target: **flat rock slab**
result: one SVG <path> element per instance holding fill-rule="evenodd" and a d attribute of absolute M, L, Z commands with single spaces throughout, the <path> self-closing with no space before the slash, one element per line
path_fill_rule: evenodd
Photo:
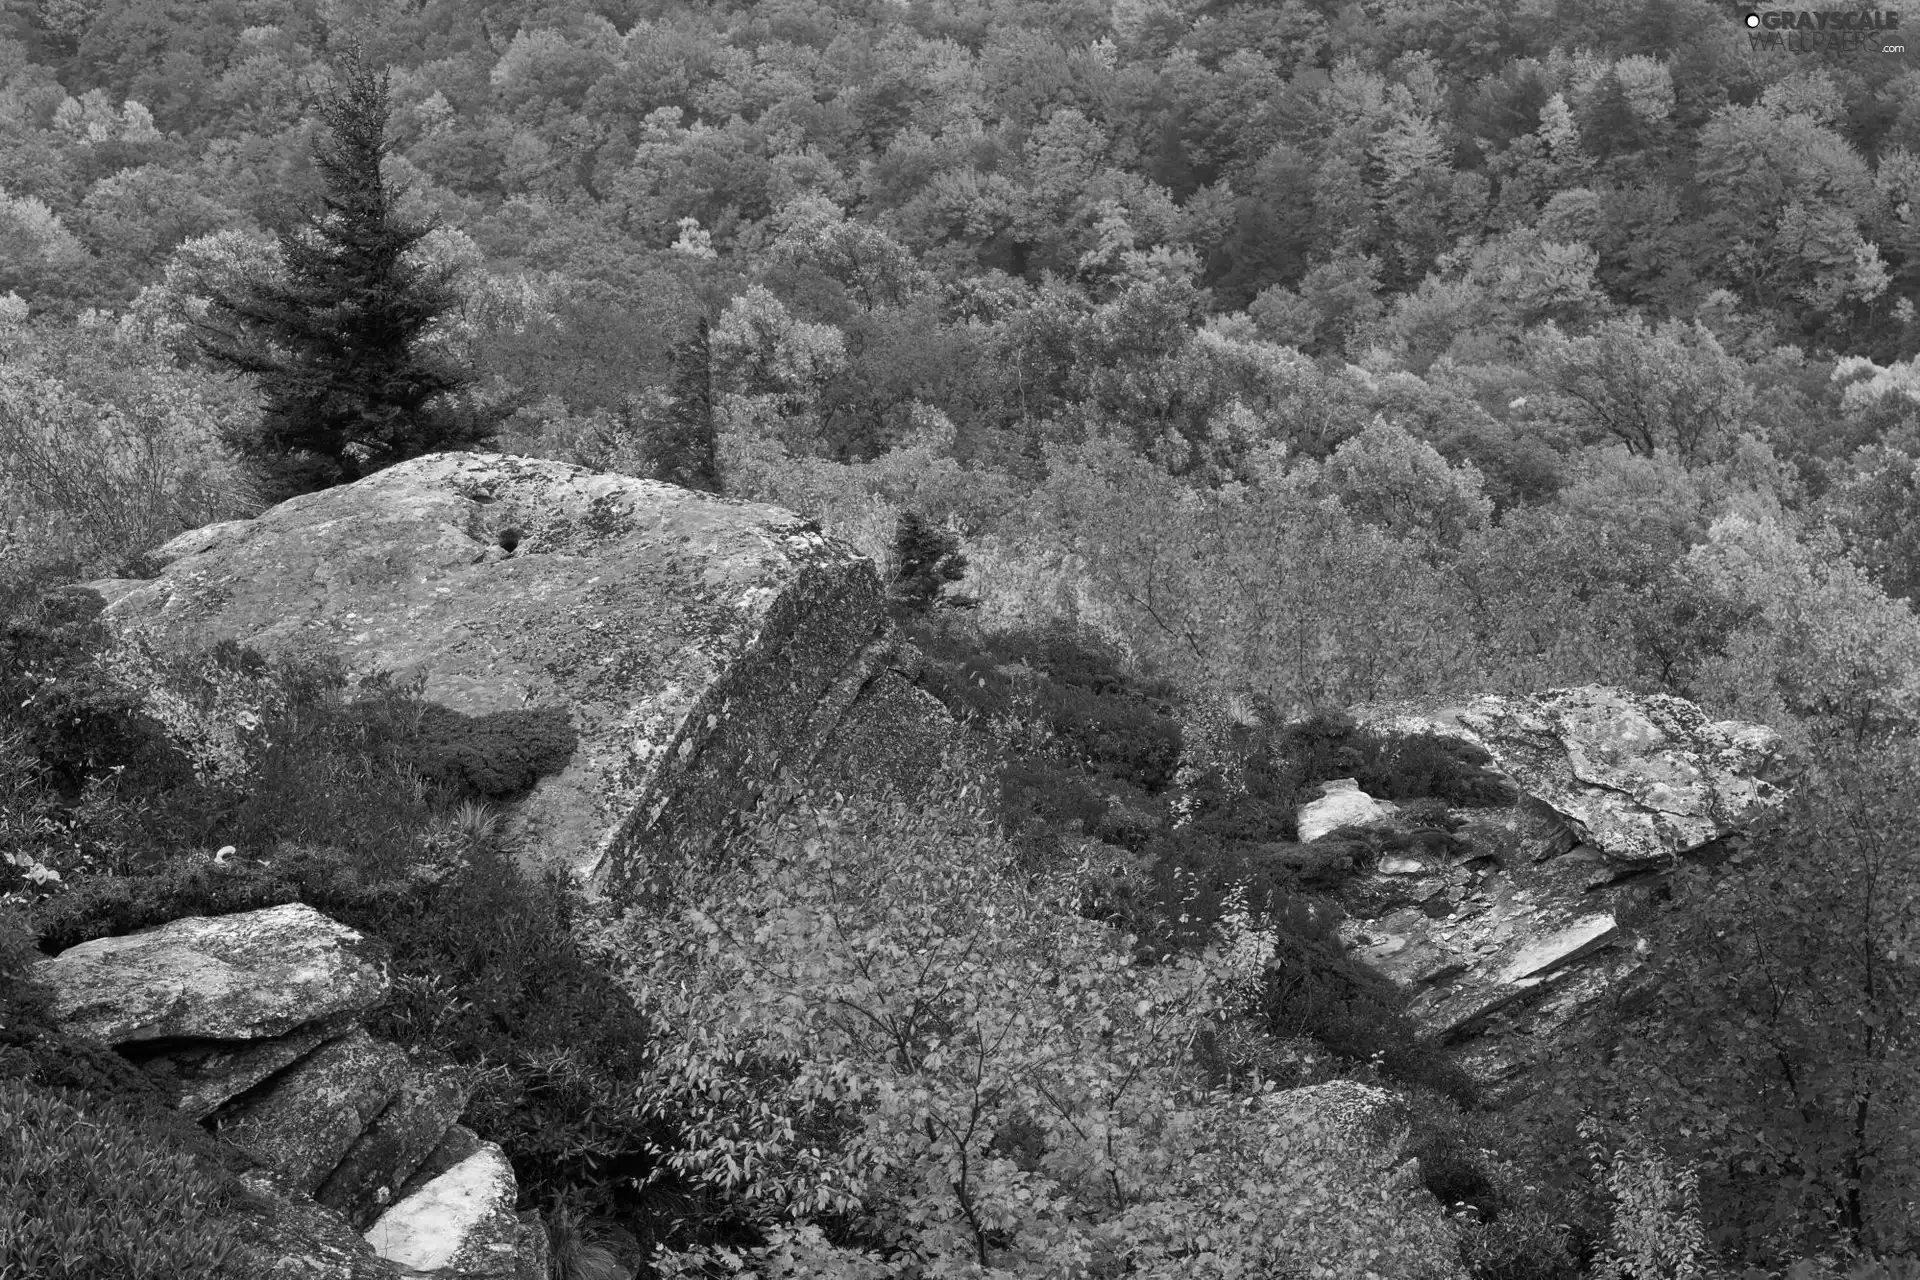
<path fill-rule="evenodd" d="M 176 1109 L 195 1121 L 205 1119 L 226 1102 L 250 1089 L 351 1028 L 351 1015 L 342 1015 L 305 1025 L 283 1036 L 254 1041 L 203 1041 L 167 1049 L 139 1062 L 143 1069 L 154 1076 Z"/>
<path fill-rule="evenodd" d="M 439 453 L 399 464 L 356 483 L 290 500 L 251 520 L 219 523 L 177 537 L 156 552 L 164 570 L 155 581 L 105 580 L 87 585 L 108 602 L 101 616 L 112 629 L 143 633 L 159 647 L 194 647 L 228 637 L 270 654 L 330 649 L 357 675 L 384 668 L 401 679 L 424 674 L 424 698 L 468 717 L 529 708 L 564 708 L 578 739 L 571 758 L 510 809 L 506 827 L 536 861 L 572 869 L 591 893 L 631 888 L 640 853 L 697 842 L 741 802 L 743 788 L 809 762 L 814 707 L 884 626 L 883 590 L 873 562 L 789 511 L 554 462 L 493 454 Z"/>
<path fill-rule="evenodd" d="M 322 1047 L 257 1092 L 243 1097 L 214 1116 L 214 1128 L 222 1137 L 279 1173 L 291 1185 L 311 1196 L 398 1093 L 411 1070 L 403 1052 L 389 1043 L 374 1040 L 364 1029 L 358 1028 Z"/>
<path fill-rule="evenodd" d="M 511 1167 L 498 1145 L 484 1142 L 479 1149 L 384 1212 L 365 1235 L 377 1254 L 395 1264 L 403 1276 L 517 1277 L 530 1265 L 528 1227 L 513 1210 L 519 1190 Z"/>
<path fill-rule="evenodd" d="M 1578 823 L 1582 836 L 1609 859 L 1626 864 L 1657 863 L 1740 829 L 1759 809 L 1778 803 L 1788 764 L 1785 745 L 1775 731 L 1758 724 L 1712 721 L 1693 703 L 1665 694 L 1635 694 L 1605 686 L 1587 686 L 1522 697 L 1490 697 L 1434 711 L 1366 707 L 1353 709 L 1361 723 L 1407 731 L 1425 731 L 1465 738 L 1489 750 L 1498 768 L 1521 789 Z"/>
<path fill-rule="evenodd" d="M 303 903 L 217 917 L 188 917 L 146 931 L 82 943 L 33 966 L 35 978 L 53 985 L 55 1019 L 70 1033 L 113 1045 L 179 1038 L 237 1040 L 276 1037 L 309 1023 L 378 1006 L 389 993 L 388 948 L 382 943 L 334 921 Z"/>

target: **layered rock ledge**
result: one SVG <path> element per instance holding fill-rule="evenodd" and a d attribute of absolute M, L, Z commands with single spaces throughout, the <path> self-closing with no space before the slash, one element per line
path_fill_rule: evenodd
<path fill-rule="evenodd" d="M 225 522 L 182 534 L 152 554 L 163 567 L 155 580 L 110 579 L 86 584 L 106 602 L 103 622 L 176 650 L 231 639 L 270 655 L 332 650 L 354 674 L 389 669 L 399 681 L 422 675 L 426 700 L 467 716 L 542 708 L 564 709 L 578 738 L 571 758 L 510 807 L 506 828 L 534 864 L 564 867 L 592 895 L 631 893 L 647 856 L 693 847 L 783 768 L 800 775 L 883 752 L 909 773 L 926 768 L 953 729 L 941 708 L 890 668 L 882 583 L 872 561 L 789 511 L 550 461 L 491 454 L 443 453 L 399 464 L 356 483 L 287 501 L 252 520 Z M 910 728 L 914 751 L 873 742 L 875 721 Z"/>

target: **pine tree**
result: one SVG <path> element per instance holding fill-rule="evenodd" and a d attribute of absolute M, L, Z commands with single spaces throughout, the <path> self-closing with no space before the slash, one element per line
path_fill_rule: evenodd
<path fill-rule="evenodd" d="M 1635 111 L 1617 70 L 1610 68 L 1599 83 L 1581 120 L 1581 134 L 1594 154 L 1603 160 L 1634 155 L 1650 143 L 1650 130 Z"/>
<path fill-rule="evenodd" d="M 702 316 L 688 338 L 672 347 L 670 385 L 663 409 L 642 424 L 642 441 L 650 476 L 655 479 L 706 492 L 720 493 L 713 391 L 713 373 L 709 320 Z"/>
<path fill-rule="evenodd" d="M 945 584 L 963 579 L 967 566 L 967 559 L 959 550 L 959 537 L 951 531 L 934 526 L 915 511 L 902 511 L 897 523 L 894 550 L 895 572 L 894 599 L 903 610 L 914 613 L 927 613 L 937 603 L 946 603 L 954 607 L 969 607 L 977 602 L 967 597 L 942 598 L 940 593 Z"/>
<path fill-rule="evenodd" d="M 325 184 L 324 201 L 279 236 L 285 279 L 251 278 L 232 288 L 213 290 L 209 311 L 196 336 L 202 350 L 216 362 L 257 377 L 266 402 L 259 422 L 227 437 L 275 501 L 358 479 L 390 464 L 443 448 L 482 443 L 494 424 L 453 408 L 445 398 L 473 382 L 470 374 L 420 344 L 425 331 L 456 304 L 449 269 L 425 267 L 407 257 L 436 224 L 403 219 L 396 208 L 404 190 L 381 175 L 390 105 L 387 76 L 369 71 L 354 48 L 342 60 L 338 86 L 321 107 L 329 136 L 316 144 L 314 158 Z"/>

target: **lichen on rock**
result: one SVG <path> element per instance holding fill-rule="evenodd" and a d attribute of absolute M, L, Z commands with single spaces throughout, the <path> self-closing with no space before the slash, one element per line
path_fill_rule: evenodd
<path fill-rule="evenodd" d="M 471 724 L 534 711 L 567 716 L 572 745 L 480 782 L 508 790 L 539 775 L 509 809 L 503 831 L 534 865 L 565 870 L 591 893 L 633 894 L 651 857 L 685 856 L 710 842 L 762 782 L 810 768 L 821 743 L 818 706 L 885 628 L 883 587 L 872 561 L 788 511 L 550 461 L 491 454 L 443 453 L 398 464 L 356 483 L 290 500 L 259 516 L 185 533 L 156 551 L 157 579 L 88 584 L 108 602 L 101 619 L 117 631 L 181 650 L 229 638 L 268 654 L 331 651 L 356 675 L 386 669 L 399 681 L 423 678 L 422 697 Z M 450 769 L 473 773 L 455 748 Z"/>

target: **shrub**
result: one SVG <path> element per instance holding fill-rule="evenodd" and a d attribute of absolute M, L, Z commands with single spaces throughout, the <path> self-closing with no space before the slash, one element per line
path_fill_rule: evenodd
<path fill-rule="evenodd" d="M 526 791 L 542 776 L 563 766 L 577 746 L 577 734 L 565 707 L 547 707 L 503 711 L 472 717 L 433 704 L 425 708 L 420 724 L 420 741 L 411 758 L 422 776 L 450 789 L 491 798 L 504 798 Z"/>
<path fill-rule="evenodd" d="M 1660 1136 L 1678 1169 L 1698 1172 L 1701 1216 L 1713 1245 L 1756 1265 L 1775 1266 L 1817 1250 L 1843 1248 L 1859 1253 L 1905 1251 L 1916 1237 L 1916 1140 L 1907 1120 L 1920 1096 L 1920 1075 L 1907 1045 L 1910 1011 L 1920 990 L 1920 964 L 1913 950 L 1917 888 L 1910 841 L 1920 818 L 1920 750 L 1910 743 L 1864 748 L 1829 743 L 1786 803 L 1755 828 L 1751 845 L 1714 873 L 1682 867 L 1672 879 L 1672 903 L 1645 922 L 1649 960 L 1634 986 L 1660 998 L 1611 1002 L 1587 1061 L 1573 1061 L 1552 1081 L 1564 1105 L 1575 1103 L 1625 1132 L 1629 1120 Z"/>
<path fill-rule="evenodd" d="M 1283 726 L 1252 725 L 1239 731 L 1243 741 L 1229 751 L 1190 767 L 1186 808 L 1193 822 L 1225 840 L 1296 840 L 1298 807 L 1321 797 L 1320 783 L 1350 776 L 1367 794 L 1399 803 L 1427 799 L 1464 807 L 1496 807 L 1512 804 L 1518 793 L 1488 767 L 1493 759 L 1484 749 L 1463 740 L 1428 733 L 1402 734 L 1365 729 L 1343 712 L 1322 712 Z"/>
<path fill-rule="evenodd" d="M 1288 1275 L 1319 1266 L 1415 1277 L 1451 1271 L 1452 1235 L 1329 1155 L 1306 1155 L 1323 1134 L 1291 1125 L 1255 1096 L 1204 1089 L 1188 1073 L 1193 1043 L 1229 994 L 1215 971 L 1192 958 L 1144 969 L 1131 964 L 1124 939 L 1073 914 L 1081 868 L 1026 876 L 957 772 L 928 802 L 803 801 L 760 814 L 745 840 L 749 861 L 718 869 L 684 868 L 668 897 L 679 913 L 633 912 L 604 922 L 594 946 L 662 1028 L 663 1055 L 638 1091 L 686 1131 L 685 1146 L 661 1153 L 666 1165 L 711 1190 L 760 1235 L 744 1260 L 785 1274 L 881 1276 L 894 1259 L 946 1274 L 1114 1276 L 1184 1266 L 1192 1276 Z M 730 1256 L 711 1249 L 662 1254 L 661 1274 L 698 1274 Z"/>
<path fill-rule="evenodd" d="M 1610 1235 L 1591 1274 L 1598 1280 L 1644 1280 L 1650 1276 L 1670 1280 L 1699 1280 L 1709 1272 L 1709 1254 L 1700 1216 L 1697 1172 L 1682 1167 L 1677 1170 L 1664 1152 L 1641 1137 L 1630 1137 L 1625 1146 L 1611 1151 L 1601 1126 L 1589 1121 L 1580 1127 L 1597 1180 L 1603 1180 L 1613 1204 Z"/>
<path fill-rule="evenodd" d="M 959 535 L 934 526 L 916 512 L 908 510 L 899 515 L 894 542 L 894 598 L 909 613 L 926 613 L 940 601 L 942 588 L 947 584 L 965 578 L 967 560 L 959 550 Z"/>
<path fill-rule="evenodd" d="M 134 769 L 136 778 L 155 788 L 173 785 L 186 770 L 185 758 L 166 740 L 160 725 L 144 712 L 140 694 L 94 670 L 91 658 L 107 644 L 107 632 L 97 619 L 104 602 L 90 590 L 70 589 L 47 592 L 0 628 L 0 722 L 16 726 L 63 796 L 76 797 L 87 781 L 117 769 Z"/>
<path fill-rule="evenodd" d="M 537 1204 L 565 1192 L 594 1214 L 631 1218 L 645 1202 L 630 1190 L 656 1163 L 647 1151 L 663 1137 L 630 1085 L 651 1058 L 652 1033 L 627 996 L 586 957 L 569 935 L 572 907 L 558 880 L 530 881 L 516 870 L 507 852 L 492 838 L 466 844 L 466 868 L 433 890 L 388 910 L 339 917 L 391 941 L 403 991 L 368 1023 L 377 1033 L 489 1072 L 468 1110 L 469 1122 L 505 1149 L 523 1183 L 523 1200 Z"/>
<path fill-rule="evenodd" d="M 237 1280 L 257 1273 L 257 1260 L 249 1257 L 244 1238 L 225 1214 L 233 1200 L 231 1187 L 188 1154 L 124 1117 L 100 1112 L 80 1094 L 0 1078 L 0 1110 L 9 1120 L 0 1130 L 0 1276 L 8 1280 L 92 1280 L 106 1275 L 134 1280 L 233 1277 Z"/>

